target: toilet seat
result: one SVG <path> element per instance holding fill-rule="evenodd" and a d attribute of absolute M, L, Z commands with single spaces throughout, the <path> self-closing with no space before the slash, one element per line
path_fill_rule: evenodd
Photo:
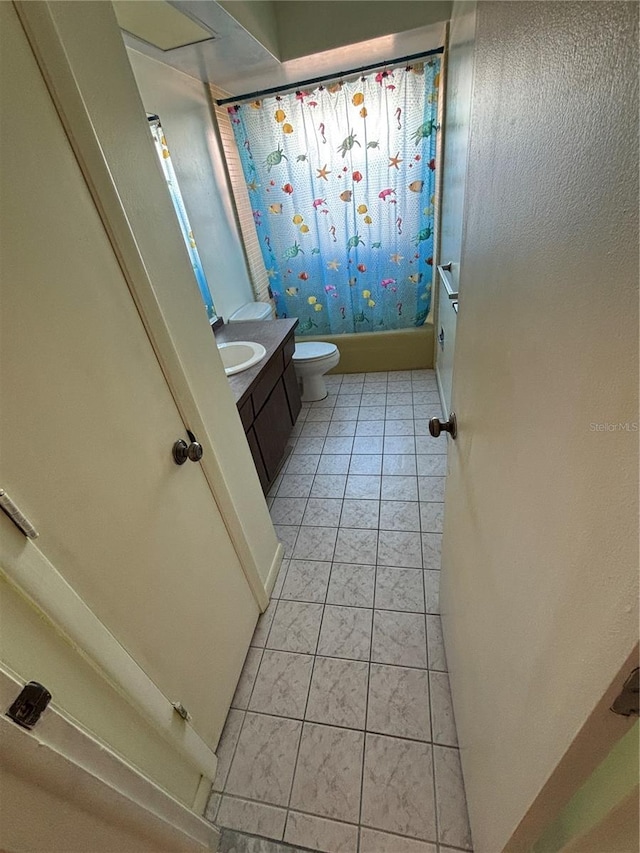
<path fill-rule="evenodd" d="M 309 362 L 316 362 L 333 357 L 337 352 L 337 347 L 333 344 L 322 342 L 303 342 L 301 343 L 296 343 L 293 359 L 294 363 L 299 364 L 303 364 Z"/>

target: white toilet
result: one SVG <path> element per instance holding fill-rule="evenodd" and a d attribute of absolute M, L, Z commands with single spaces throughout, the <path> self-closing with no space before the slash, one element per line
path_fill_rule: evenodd
<path fill-rule="evenodd" d="M 325 399 L 328 393 L 324 379 L 324 375 L 331 369 L 337 366 L 340 360 L 340 354 L 338 348 L 333 344 L 321 342 L 304 342 L 296 344 L 293 359 L 295 372 L 301 387 L 301 401 L 306 402 L 313 402 Z M 268 320 L 272 318 L 272 309 L 270 304 L 262 302 L 252 302 L 239 307 L 228 319 L 229 323 L 233 322 L 255 320 Z"/>
<path fill-rule="evenodd" d="M 325 399 L 328 393 L 324 379 L 324 375 L 331 369 L 337 366 L 340 360 L 340 354 L 336 345 L 323 342 L 302 342 L 296 344 L 293 356 L 294 369 L 301 385 L 301 401 L 306 402 L 313 402 Z"/>

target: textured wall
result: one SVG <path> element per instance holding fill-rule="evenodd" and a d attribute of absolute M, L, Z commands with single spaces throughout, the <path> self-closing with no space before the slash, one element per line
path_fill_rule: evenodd
<path fill-rule="evenodd" d="M 447 650 L 475 848 L 480 853 L 502 851 L 637 641 L 638 577 L 637 432 L 599 430 L 591 424 L 637 422 L 638 268 L 637 5 L 624 3 L 479 2 L 475 75 L 460 284 L 461 295 L 452 399 L 459 418 L 459 437 L 450 454 L 443 558 L 442 605 Z M 621 720 L 609 714 L 608 732 L 623 732 Z M 548 806 L 547 821 L 562 804 L 560 795 Z"/>

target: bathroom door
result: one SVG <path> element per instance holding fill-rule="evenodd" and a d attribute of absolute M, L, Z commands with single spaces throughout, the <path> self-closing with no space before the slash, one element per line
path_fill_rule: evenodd
<path fill-rule="evenodd" d="M 441 613 L 475 851 L 530 850 L 537 837 L 632 723 L 608 709 L 638 659 L 638 186 L 629 176 L 637 173 L 637 7 L 631 4 L 592 4 L 586 16 L 578 4 L 540 3 L 479 3 L 475 45 L 474 91 L 465 202 L 465 228 L 460 267 L 460 300 L 454 364 L 452 406 L 458 417 L 458 438 L 449 443 L 442 563 Z M 596 169 L 602 190 L 596 217 L 586 192 Z M 605 66 L 620 69 L 615 82 L 592 71 Z M 615 125 L 600 121 L 599 106 L 604 100 Z"/>
<path fill-rule="evenodd" d="M 188 436 L 112 247 L 12 4 L 3 3 L 2 170 L 2 231 L 0 421 L 1 443 L 0 484 L 41 533 L 27 548 L 38 547 L 171 702 L 181 702 L 192 716 L 192 726 L 212 748 L 217 742 L 259 611 L 209 486 L 197 462 L 176 466 L 172 456 L 173 443 Z"/>

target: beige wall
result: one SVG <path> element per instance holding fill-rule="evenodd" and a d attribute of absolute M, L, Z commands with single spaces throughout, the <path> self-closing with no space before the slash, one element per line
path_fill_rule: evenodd
<path fill-rule="evenodd" d="M 230 15 L 268 50 L 275 56 L 279 57 L 278 31 L 275 8 L 276 4 L 273 0 L 221 0 L 218 5 L 227 11 Z"/>
<path fill-rule="evenodd" d="M 450 452 L 446 502 L 442 588 L 443 622 L 475 849 L 479 853 L 502 851 L 638 640 L 638 432 L 600 431 L 591 424 L 638 423 L 638 113 L 637 5 L 624 3 L 479 2 L 474 92 L 453 394 L 460 434 Z M 627 723 L 603 710 L 607 738 L 620 737 Z M 545 807 L 548 821 L 570 793 L 566 789 Z"/>
<path fill-rule="evenodd" d="M 218 315 L 227 318 L 239 307 L 254 298 L 237 229 L 222 153 L 213 121 L 211 105 L 206 85 L 183 73 L 129 48 L 127 52 L 145 110 L 150 113 L 159 115 L 167 138 L 172 160 L 197 244 L 199 253 Z"/>
<path fill-rule="evenodd" d="M 359 0 L 311 0 L 304 2 L 298 0 L 277 0 L 274 4 L 277 18 L 278 38 L 281 60 L 285 61 L 347 45 L 354 44 L 390 34 L 395 34 L 448 20 L 452 4 L 448 1 L 416 2 L 401 0 L 377 0 L 370 2 Z"/>

